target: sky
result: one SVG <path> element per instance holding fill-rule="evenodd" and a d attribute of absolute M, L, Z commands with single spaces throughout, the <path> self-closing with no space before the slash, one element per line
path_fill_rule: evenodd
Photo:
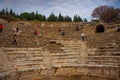
<path fill-rule="evenodd" d="M 101 5 L 105 5 L 112 6 L 116 8 L 120 8 L 120 0 L 0 0 L 0 10 L 4 8 L 13 9 L 13 11 L 16 11 L 14 12 L 21 14 L 19 13 L 26 12 L 33 12 L 31 11 L 35 12 L 38 11 L 38 13 L 42 14 L 48 17 L 52 12 L 57 16 L 59 15 L 60 12 L 63 16 L 67 15 L 73 18 L 73 16 L 77 14 L 78 15 L 83 19 L 91 20 L 92 19 L 91 14 L 93 10 L 97 7 Z"/>

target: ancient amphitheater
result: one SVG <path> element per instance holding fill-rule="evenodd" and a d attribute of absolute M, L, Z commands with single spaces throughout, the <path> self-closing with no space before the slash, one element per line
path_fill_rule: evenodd
<path fill-rule="evenodd" d="M 8 23 L 5 21 L 1 21 L 2 24 L 4 24 L 4 29 L 2 33 L 0 33 L 0 80 L 120 80 L 120 32 L 117 32 L 117 31 L 116 27 L 120 25 L 120 24 L 116 24 L 94 23 L 81 23 L 57 22 L 40 22 L 16 21 Z M 15 28 L 17 27 L 19 28 L 19 32 L 17 32 L 18 45 L 12 45 L 14 32 L 14 28 Z M 80 36 L 82 32 L 85 32 L 86 36 L 86 40 L 82 42 Z M 65 30 L 65 36 L 61 36 L 60 34 L 61 34 L 58 30 L 59 28 Z M 38 30 L 39 35 L 34 35 L 34 30 L 36 26 Z M 75 30 L 76 25 L 77 27 L 78 25 L 79 31 L 75 31 Z"/>

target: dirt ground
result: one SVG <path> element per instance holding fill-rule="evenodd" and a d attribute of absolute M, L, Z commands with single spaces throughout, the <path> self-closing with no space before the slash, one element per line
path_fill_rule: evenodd
<path fill-rule="evenodd" d="M 116 80 L 114 79 L 110 79 L 104 78 L 94 77 L 82 76 L 51 76 L 53 77 L 48 77 L 41 79 L 38 80 Z"/>

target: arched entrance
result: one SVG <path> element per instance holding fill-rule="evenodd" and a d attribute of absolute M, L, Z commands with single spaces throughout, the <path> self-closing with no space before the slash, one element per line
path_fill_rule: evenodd
<path fill-rule="evenodd" d="M 97 25 L 96 28 L 96 33 L 100 33 L 105 31 L 105 29 L 103 25 Z"/>

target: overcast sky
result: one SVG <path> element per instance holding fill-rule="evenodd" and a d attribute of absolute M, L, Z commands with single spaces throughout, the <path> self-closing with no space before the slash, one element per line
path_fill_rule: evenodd
<path fill-rule="evenodd" d="M 65 16 L 66 15 L 70 15 L 68 16 L 72 17 L 76 14 L 77 14 L 83 18 L 84 20 L 84 18 L 91 19 L 91 14 L 93 10 L 94 9 L 99 6 L 102 5 L 107 5 L 115 7 L 120 8 L 120 0 L 0 0 L 0 10 L 4 8 L 13 9 L 13 11 L 18 12 L 16 13 L 26 12 L 30 12 L 34 11 L 34 12 L 38 11 L 39 13 L 47 16 L 53 12 L 54 14 L 58 16 L 59 12 L 60 13 Z"/>

